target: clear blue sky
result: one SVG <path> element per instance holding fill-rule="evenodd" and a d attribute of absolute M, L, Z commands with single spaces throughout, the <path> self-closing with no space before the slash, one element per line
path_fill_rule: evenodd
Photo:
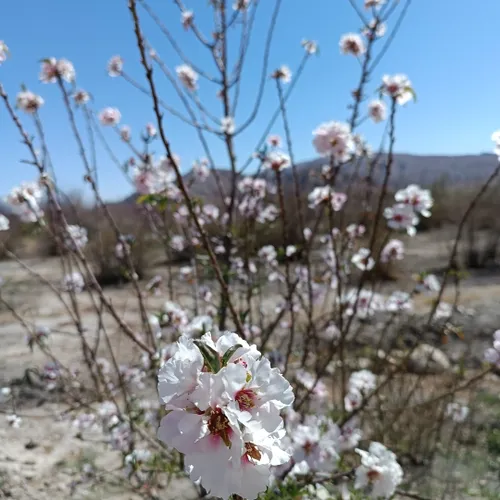
<path fill-rule="evenodd" d="M 375 73 L 368 90 L 374 91 L 384 73 L 407 73 L 418 94 L 418 102 L 406 106 L 398 116 L 397 151 L 421 154 L 450 154 L 477 153 L 491 150 L 490 134 L 500 127 L 500 104 L 498 56 L 500 43 L 497 32 L 500 7 L 498 0 L 482 0 L 474 4 L 465 0 L 414 0 L 396 40 Z M 122 112 L 122 123 L 130 125 L 136 134 L 145 123 L 154 119 L 148 99 L 121 79 L 107 77 L 106 64 L 110 56 L 119 54 L 125 59 L 125 70 L 145 84 L 133 38 L 131 21 L 125 0 L 88 0 L 84 2 L 57 0 L 4 2 L 0 23 L 0 37 L 10 46 L 11 58 L 0 67 L 0 80 L 13 98 L 22 83 L 45 98 L 46 104 L 41 113 L 60 183 L 66 191 L 81 184 L 83 171 L 56 86 L 38 83 L 39 59 L 52 56 L 69 58 L 75 64 L 78 86 L 91 92 L 94 97 L 93 107 L 98 110 L 106 106 L 117 106 Z M 321 49 L 319 57 L 312 59 L 290 102 L 289 111 L 297 159 L 307 159 L 314 156 L 311 131 L 322 121 L 347 119 L 350 90 L 354 88 L 359 77 L 359 65 L 355 59 L 339 55 L 338 42 L 342 33 L 359 30 L 360 21 L 347 0 L 284 0 L 271 55 L 271 70 L 286 62 L 294 71 L 303 53 L 300 42 L 303 37 L 318 40 Z M 0 108 L 0 172 L 0 193 L 4 194 L 17 183 L 34 177 L 34 168 L 19 161 L 27 156 L 4 110 Z M 241 103 L 235 122 L 241 123 L 250 108 L 262 62 L 262 46 L 272 2 L 262 0 L 254 38 L 255 45 L 248 57 Z M 150 0 L 185 51 L 203 67 L 213 69 L 206 54 L 180 25 L 179 12 L 171 0 Z M 186 170 L 194 159 L 204 154 L 193 131 L 167 115 L 166 131 Z M 251 152 L 266 120 L 277 104 L 273 81 L 269 83 L 258 120 L 237 143 L 238 159 L 243 160 Z M 105 198 L 118 198 L 130 191 L 129 186 L 103 151 L 99 150 L 100 179 Z M 140 8 L 146 34 L 153 45 L 172 68 L 180 63 L 163 36 Z M 217 88 L 201 80 L 200 93 L 217 116 L 222 116 L 222 105 L 214 96 Z M 201 26 L 208 27 L 207 0 L 186 0 L 187 6 L 193 9 Z M 181 109 L 169 83 L 158 74 L 160 91 L 164 100 Z M 382 126 L 367 125 L 360 130 L 375 146 L 382 131 Z M 119 157 L 124 159 L 129 155 L 110 130 L 106 131 Z M 223 162 L 220 145 L 214 145 L 216 160 Z M 160 143 L 153 148 L 161 154 Z M 273 131 L 283 132 L 279 124 Z"/>

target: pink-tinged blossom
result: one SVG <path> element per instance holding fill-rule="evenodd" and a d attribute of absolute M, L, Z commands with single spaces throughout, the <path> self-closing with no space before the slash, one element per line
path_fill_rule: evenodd
<path fill-rule="evenodd" d="M 363 34 L 367 39 L 380 38 L 384 36 L 386 32 L 386 27 L 385 23 L 378 21 L 380 20 L 372 19 L 368 24 L 362 31 Z"/>
<path fill-rule="evenodd" d="M 500 330 L 496 330 L 493 335 L 493 347 L 486 349 L 484 356 L 485 361 L 499 368 L 500 368 Z"/>
<path fill-rule="evenodd" d="M 380 100 L 374 100 L 369 103 L 368 108 L 368 113 L 371 119 L 376 123 L 378 123 L 385 120 L 387 115 L 386 106 L 384 102 Z"/>
<path fill-rule="evenodd" d="M 4 41 L 2 40 L 0 40 L 0 65 L 7 60 L 7 59 L 9 55 L 9 51 L 8 47 Z"/>
<path fill-rule="evenodd" d="M 38 111 L 40 107 L 44 104 L 44 100 L 41 96 L 37 95 L 30 91 L 25 90 L 18 93 L 16 99 L 16 106 L 23 111 L 30 114 L 33 114 Z"/>
<path fill-rule="evenodd" d="M 108 107 L 100 112 L 99 116 L 99 120 L 102 126 L 115 126 L 119 123 L 121 119 L 121 115 L 120 111 L 116 108 Z"/>
<path fill-rule="evenodd" d="M 348 160 L 354 149 L 354 142 L 349 124 L 332 121 L 321 125 L 313 131 L 314 138 L 313 143 L 318 153 L 324 156 L 332 156 L 336 161 L 343 162 Z"/>
<path fill-rule="evenodd" d="M 432 208 L 434 202 L 431 194 L 429 190 L 422 189 L 417 185 L 411 184 L 404 189 L 397 191 L 395 195 L 395 200 L 399 203 L 403 203 L 412 207 L 413 210 L 424 217 L 430 217 L 431 215 L 430 209 Z"/>
<path fill-rule="evenodd" d="M 82 90 L 78 90 L 73 94 L 73 98 L 75 102 L 76 105 L 82 105 L 89 101 L 90 97 L 90 96 L 87 91 Z"/>
<path fill-rule="evenodd" d="M 385 75 L 383 78 L 383 83 L 381 89 L 383 93 L 393 98 L 400 105 L 404 105 L 414 97 L 411 83 L 407 76 L 402 74 L 397 74 L 395 75 Z"/>
<path fill-rule="evenodd" d="M 402 241 L 396 239 L 392 239 L 383 247 L 380 257 L 380 261 L 383 263 L 387 263 L 396 260 L 403 260 L 405 251 L 404 245 Z"/>
<path fill-rule="evenodd" d="M 358 57 L 366 52 L 366 48 L 363 40 L 360 35 L 353 33 L 349 33 L 342 36 L 339 43 L 341 52 L 346 55 L 353 55 Z"/>
<path fill-rule="evenodd" d="M 372 269 L 375 265 L 375 260 L 371 257 L 371 253 L 369 249 L 365 248 L 360 248 L 358 252 L 353 255 L 351 261 L 357 268 L 363 271 L 368 271 Z"/>
<path fill-rule="evenodd" d="M 411 298 L 410 294 L 400 291 L 394 291 L 387 299 L 385 303 L 385 311 L 392 313 L 400 313 L 406 311 L 411 311 L 413 308 L 413 302 Z"/>
<path fill-rule="evenodd" d="M 131 128 L 127 125 L 125 125 L 121 127 L 119 131 L 120 137 L 124 142 L 130 142 L 131 138 Z"/>
<path fill-rule="evenodd" d="M 65 59 L 56 60 L 56 59 L 52 57 L 43 61 L 41 65 L 41 70 L 39 79 L 43 83 L 54 83 L 57 81 L 58 77 L 70 83 L 74 81 L 75 77 L 75 71 L 71 62 Z"/>
<path fill-rule="evenodd" d="M 233 494 L 255 499 L 268 485 L 272 466 L 278 466 L 288 462 L 291 456 L 282 448 L 285 434 L 280 412 L 293 403 L 293 394 L 290 386 L 277 369 L 272 369 L 268 361 L 252 346 L 235 334 L 225 333 L 214 341 L 210 333 L 205 333 L 199 341 L 194 341 L 183 336 L 179 339 L 177 351 L 165 363 L 160 370 L 158 388 L 160 396 L 169 412 L 161 421 L 158 436 L 162 442 L 184 454 L 185 465 L 192 481 L 199 481 L 211 495 L 227 499 Z"/>
<path fill-rule="evenodd" d="M 285 65 L 283 65 L 277 69 L 272 73 L 271 77 L 277 80 L 280 80 L 281 82 L 286 84 L 291 82 L 292 74 L 292 73 L 289 67 Z"/>
<path fill-rule="evenodd" d="M 357 289 L 351 289 L 342 297 L 341 301 L 344 306 L 345 315 L 351 316 L 355 314 L 360 319 L 366 319 L 374 315 L 378 311 L 384 311 L 384 299 L 380 294 L 364 289 L 360 290 L 359 295 Z"/>
<path fill-rule="evenodd" d="M 392 497 L 403 479 L 403 471 L 397 460 L 396 455 L 381 444 L 376 442 L 371 442 L 368 452 L 360 449 L 355 450 L 361 457 L 361 464 L 356 470 L 354 488 L 361 489 L 369 488 L 371 497 L 388 499 Z"/>
<path fill-rule="evenodd" d="M 188 10 L 181 12 L 181 23 L 184 29 L 187 30 L 191 27 L 194 19 L 194 15 L 193 11 L 189 10 Z"/>
<path fill-rule="evenodd" d="M 318 46 L 316 42 L 311 40 L 303 39 L 301 42 L 301 44 L 304 49 L 307 53 L 311 55 L 315 54 L 318 50 Z"/>
<path fill-rule="evenodd" d="M 191 67 L 186 64 L 176 67 L 176 73 L 179 79 L 185 88 L 190 91 L 194 91 L 197 89 L 198 75 Z"/>
<path fill-rule="evenodd" d="M 272 147 L 280 147 L 281 145 L 281 137 L 278 135 L 270 135 L 267 139 L 267 143 Z"/>
<path fill-rule="evenodd" d="M 290 167 L 291 163 L 290 161 L 290 157 L 284 153 L 279 151 L 272 151 L 266 156 L 262 166 L 267 169 L 270 169 L 276 171 L 280 171 L 286 168 Z"/>
<path fill-rule="evenodd" d="M 384 216 L 387 220 L 388 227 L 395 230 L 405 230 L 409 236 L 414 236 L 416 233 L 416 226 L 420 220 L 411 206 L 403 203 L 399 203 L 387 208 L 384 211 Z"/>
<path fill-rule="evenodd" d="M 108 75 L 112 77 L 117 77 L 121 75 L 123 70 L 123 60 L 120 55 L 116 55 L 111 58 L 108 63 L 107 68 Z"/>
<path fill-rule="evenodd" d="M 295 464 L 302 464 L 301 469 L 309 472 L 324 473 L 332 473 L 336 471 L 340 457 L 338 453 L 338 439 L 341 432 L 337 425 L 329 419 L 322 416 L 310 415 L 306 415 L 303 422 L 294 423 L 290 421 L 289 430 L 293 451 L 293 460 Z"/>
<path fill-rule="evenodd" d="M 293 255 L 297 252 L 297 249 L 295 245 L 288 245 L 286 248 L 286 249 L 285 253 L 287 257 L 291 257 Z"/>

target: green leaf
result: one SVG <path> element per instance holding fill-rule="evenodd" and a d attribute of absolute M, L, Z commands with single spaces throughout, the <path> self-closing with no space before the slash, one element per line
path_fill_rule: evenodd
<path fill-rule="evenodd" d="M 217 373 L 221 368 L 221 361 L 217 352 L 212 348 L 205 343 L 199 340 L 195 340 L 194 343 L 199 349 L 204 359 L 206 365 L 212 373 Z"/>
<path fill-rule="evenodd" d="M 225 353 L 222 358 L 222 367 L 226 366 L 228 362 L 233 355 L 238 349 L 243 347 L 242 345 L 238 344 L 237 344 L 232 347 L 228 349 Z"/>

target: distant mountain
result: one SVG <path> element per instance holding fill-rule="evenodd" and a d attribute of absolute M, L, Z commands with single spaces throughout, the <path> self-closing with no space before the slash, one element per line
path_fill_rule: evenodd
<path fill-rule="evenodd" d="M 473 185 L 485 180 L 496 167 L 498 160 L 496 155 L 490 154 L 452 156 L 436 155 L 424 155 L 396 154 L 394 159 L 390 183 L 395 188 L 414 183 L 428 188 L 437 182 L 445 182 L 450 185 L 458 186 Z M 322 184 L 321 175 L 321 168 L 327 162 L 322 157 L 302 162 L 297 165 L 297 173 L 301 190 L 308 192 L 315 186 Z M 216 179 L 212 173 L 204 183 L 194 181 L 191 171 L 183 177 L 193 194 L 206 200 L 215 201 L 220 200 Z M 218 169 L 217 174 L 220 183 L 225 193 L 229 192 L 232 176 L 230 170 Z M 382 154 L 374 172 L 374 182 L 381 182 L 385 171 L 387 156 Z M 339 178 L 340 185 L 348 180 L 355 166 L 349 164 L 342 167 Z M 292 169 L 288 169 L 283 172 L 283 183 L 286 190 L 291 188 L 293 181 Z M 138 196 L 134 194 L 124 200 L 125 203 L 134 202 Z M 275 179 L 272 172 L 263 172 L 263 178 Z M 366 174 L 366 163 L 361 165 L 359 173 Z"/>

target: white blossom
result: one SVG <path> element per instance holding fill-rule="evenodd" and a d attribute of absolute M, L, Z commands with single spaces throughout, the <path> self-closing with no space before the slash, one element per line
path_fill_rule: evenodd
<path fill-rule="evenodd" d="M 7 59 L 9 55 L 9 51 L 8 47 L 4 41 L 2 40 L 0 40 L 0 65 L 7 60 Z"/>
<path fill-rule="evenodd" d="M 343 162 L 349 159 L 350 155 L 354 149 L 354 142 L 350 128 L 348 124 L 333 121 L 321 124 L 318 128 L 313 131 L 314 138 L 313 143 L 318 153 L 325 156 L 331 155 L 336 161 Z"/>
<path fill-rule="evenodd" d="M 107 67 L 108 75 L 112 77 L 117 77 L 121 75 L 123 70 L 123 60 L 120 55 L 116 55 L 111 58 L 108 63 Z"/>
<path fill-rule="evenodd" d="M 318 50 L 318 46 L 316 42 L 311 40 L 303 39 L 301 42 L 301 44 L 304 49 L 307 53 L 311 55 L 316 53 Z"/>
<path fill-rule="evenodd" d="M 375 260 L 371 257 L 371 253 L 369 249 L 365 248 L 360 248 L 357 253 L 352 256 L 351 262 L 359 269 L 363 271 L 368 271 L 372 269 L 375 265 Z"/>
<path fill-rule="evenodd" d="M 263 163 L 263 168 L 270 169 L 276 171 L 280 171 L 286 168 L 290 167 L 291 163 L 290 161 L 290 157 L 284 153 L 279 151 L 273 151 L 267 154 Z"/>
<path fill-rule="evenodd" d="M 384 211 L 384 216 L 387 220 L 388 227 L 395 230 L 405 230 L 409 236 L 414 236 L 416 233 L 416 226 L 420 220 L 411 206 L 403 203 L 399 203 L 387 208 Z"/>
<path fill-rule="evenodd" d="M 186 64 L 176 67 L 176 72 L 179 79 L 186 89 L 190 91 L 195 91 L 197 88 L 198 75 L 191 67 Z"/>
<path fill-rule="evenodd" d="M 102 126 L 115 126 L 120 122 L 121 118 L 121 113 L 117 108 L 107 107 L 99 113 L 99 120 Z"/>
<path fill-rule="evenodd" d="M 447 405 L 446 410 L 446 416 L 451 417 L 452 420 L 457 423 L 461 423 L 465 421 L 469 414 L 469 408 L 465 405 L 461 404 L 457 402 L 452 402 Z"/>
<path fill-rule="evenodd" d="M 415 212 L 425 217 L 430 217 L 431 213 L 430 210 L 433 205 L 433 199 L 429 190 L 422 189 L 417 185 L 411 184 L 404 189 L 397 191 L 395 195 L 395 201 L 411 206 Z"/>
<path fill-rule="evenodd" d="M 194 15 L 193 11 L 189 10 L 188 10 L 181 12 L 181 23 L 184 29 L 187 30 L 191 27 L 192 24 L 194 19 Z"/>
<path fill-rule="evenodd" d="M 235 129 L 235 125 L 234 118 L 230 116 L 226 116 L 221 119 L 221 131 L 225 134 L 231 135 L 234 134 Z"/>
<path fill-rule="evenodd" d="M 395 239 L 391 239 L 383 248 L 380 257 L 380 261 L 383 263 L 387 263 L 396 260 L 403 260 L 405 250 L 403 242 L 399 240 Z"/>
<path fill-rule="evenodd" d="M 350 55 L 359 56 L 366 52 L 366 48 L 363 40 L 360 35 L 353 33 L 349 33 L 342 36 L 339 43 L 341 52 L 346 55 Z"/>
<path fill-rule="evenodd" d="M 16 106 L 23 111 L 30 114 L 37 112 L 40 107 L 44 104 L 44 100 L 41 96 L 37 95 L 30 91 L 26 90 L 18 93 L 16 99 Z"/>
<path fill-rule="evenodd" d="M 396 458 L 395 454 L 390 451 L 380 443 L 372 442 L 368 452 L 360 449 L 355 450 L 361 457 L 361 465 L 356 469 L 355 482 L 355 489 L 361 489 L 370 488 L 370 493 L 372 498 L 390 498 L 395 492 L 398 485 L 401 484 L 403 477 L 403 471 Z"/>
<path fill-rule="evenodd" d="M 386 75 L 383 77 L 382 92 L 396 100 L 399 105 L 404 105 L 413 98 L 413 91 L 411 82 L 406 75 L 398 74 L 392 76 Z"/>
<path fill-rule="evenodd" d="M 368 108 L 368 113 L 371 119 L 376 123 L 378 123 L 385 120 L 387 115 L 387 111 L 386 106 L 384 102 L 380 100 L 374 100 L 369 103 Z"/>
<path fill-rule="evenodd" d="M 233 494 L 255 499 L 268 485 L 271 473 L 270 467 L 287 463 L 290 456 L 283 448 L 282 442 L 285 436 L 280 411 L 293 403 L 293 394 L 289 384 L 254 347 L 233 333 L 222 334 L 215 342 L 209 332 L 197 342 L 183 336 L 179 339 L 177 352 L 160 368 L 158 389 L 161 398 L 169 413 L 162 419 L 158 433 L 159 439 L 184 454 L 186 469 L 193 481 L 199 481 L 211 495 L 227 499 Z"/>

